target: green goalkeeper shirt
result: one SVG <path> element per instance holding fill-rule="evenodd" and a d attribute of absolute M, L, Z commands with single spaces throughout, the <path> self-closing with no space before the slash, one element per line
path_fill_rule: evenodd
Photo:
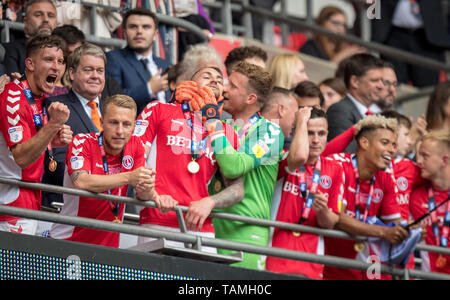
<path fill-rule="evenodd" d="M 240 147 L 236 151 L 224 136 L 216 137 L 212 143 L 216 159 L 225 177 L 232 179 L 243 176 L 245 195 L 242 201 L 226 209 L 220 210 L 223 212 L 269 220 L 271 207 L 272 196 L 277 176 L 279 163 L 285 138 L 279 126 L 262 117 L 252 126 L 240 141 Z M 261 245 L 267 245 L 269 237 L 269 227 L 256 226 L 240 222 L 218 219 L 213 220 L 216 237 L 223 239 L 251 243 Z M 241 128 L 237 126 L 233 126 L 236 131 Z"/>

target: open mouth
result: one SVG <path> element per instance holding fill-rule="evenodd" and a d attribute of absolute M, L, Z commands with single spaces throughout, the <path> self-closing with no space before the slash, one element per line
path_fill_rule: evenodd
<path fill-rule="evenodd" d="M 57 79 L 57 75 L 48 75 L 46 78 L 46 82 L 50 84 L 54 84 L 55 83 Z"/>
<path fill-rule="evenodd" d="M 392 159 L 392 157 L 388 155 L 383 155 L 381 156 L 386 162 L 390 163 Z"/>

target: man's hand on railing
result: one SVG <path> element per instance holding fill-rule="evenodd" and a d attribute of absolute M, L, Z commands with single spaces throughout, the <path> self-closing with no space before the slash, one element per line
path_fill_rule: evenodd
<path fill-rule="evenodd" d="M 215 201 L 210 197 L 206 197 L 200 200 L 191 202 L 187 212 L 185 218 L 186 225 L 188 230 L 197 231 L 201 231 L 202 228 L 205 221 L 210 214 L 215 205 Z"/>

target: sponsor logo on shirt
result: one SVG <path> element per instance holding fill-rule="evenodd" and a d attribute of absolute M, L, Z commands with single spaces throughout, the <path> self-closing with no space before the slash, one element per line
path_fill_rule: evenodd
<path fill-rule="evenodd" d="M 145 120 L 137 120 L 136 123 L 134 134 L 134 135 L 139 137 L 143 136 L 149 124 L 149 122 Z"/>
<path fill-rule="evenodd" d="M 23 127 L 21 126 L 15 126 L 17 127 L 13 127 L 9 128 L 8 132 L 10 137 L 10 141 L 14 143 L 20 142 L 23 138 Z"/>
<path fill-rule="evenodd" d="M 74 170 L 78 170 L 82 168 L 84 164 L 84 157 L 80 156 L 75 156 L 70 159 L 71 164 L 71 168 Z"/>

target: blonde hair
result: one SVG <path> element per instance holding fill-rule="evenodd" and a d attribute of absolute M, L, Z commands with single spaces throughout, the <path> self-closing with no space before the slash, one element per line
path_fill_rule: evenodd
<path fill-rule="evenodd" d="M 446 130 L 434 130 L 429 132 L 422 137 L 422 141 L 429 140 L 437 141 L 438 142 L 444 146 L 449 152 L 450 148 L 450 132 Z"/>
<path fill-rule="evenodd" d="M 116 94 L 105 99 L 105 100 L 102 106 L 102 115 L 106 114 L 107 108 L 112 104 L 122 108 L 124 108 L 132 110 L 136 113 L 137 113 L 137 106 L 134 100 L 134 99 L 129 96 L 121 94 Z"/>
<path fill-rule="evenodd" d="M 277 55 L 273 58 L 269 67 L 269 72 L 273 79 L 273 86 L 281 87 L 289 90 L 293 88 L 293 75 L 294 69 L 296 65 L 299 61 L 302 62 L 299 55 L 291 53 L 282 53 Z"/>
<path fill-rule="evenodd" d="M 391 131 L 397 134 L 398 125 L 398 121 L 393 118 L 387 118 L 383 116 L 379 115 L 372 115 L 364 118 L 354 125 L 355 129 L 356 129 L 355 134 L 355 140 L 358 140 L 362 136 L 366 136 L 366 134 L 371 133 L 378 129 L 386 129 Z"/>

